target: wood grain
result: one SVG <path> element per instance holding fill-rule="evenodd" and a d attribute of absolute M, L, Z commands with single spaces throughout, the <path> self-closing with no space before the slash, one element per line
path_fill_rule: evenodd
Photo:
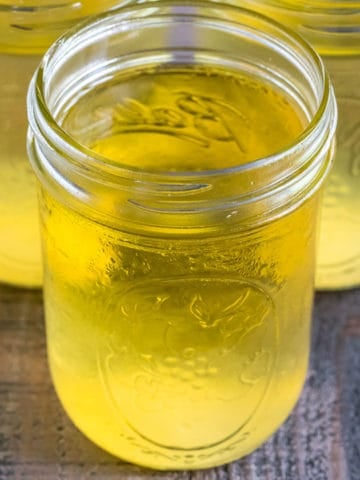
<path fill-rule="evenodd" d="M 124 463 L 100 450 L 79 433 L 62 410 L 51 384 L 47 365 L 41 292 L 0 287 L 0 480 L 142 480 L 150 478 L 176 480 L 360 480 L 360 291 L 318 294 L 316 300 L 313 333 L 313 351 L 306 385 L 298 405 L 286 423 L 264 446 L 246 458 L 223 467 L 206 471 L 176 473 L 148 471 Z"/>

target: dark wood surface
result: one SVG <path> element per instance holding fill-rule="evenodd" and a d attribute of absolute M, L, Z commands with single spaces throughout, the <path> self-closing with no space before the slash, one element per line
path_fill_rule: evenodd
<path fill-rule="evenodd" d="M 64 413 L 53 390 L 47 369 L 41 293 L 0 287 L 0 480 L 109 480 L 141 480 L 151 478 L 180 480 L 360 480 L 360 290 L 338 293 L 322 293 L 317 295 L 314 316 L 312 355 L 307 383 L 296 409 L 283 427 L 260 449 L 246 458 L 227 466 L 207 471 L 168 473 L 144 470 L 124 463 L 100 450 L 79 433 Z"/>

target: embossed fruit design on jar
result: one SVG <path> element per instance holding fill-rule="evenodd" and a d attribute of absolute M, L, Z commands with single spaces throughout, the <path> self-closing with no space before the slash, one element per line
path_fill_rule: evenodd
<path fill-rule="evenodd" d="M 320 289 L 331 289 L 352 288 L 360 285 L 360 109 L 360 95 L 359 91 L 360 73 L 360 11 L 358 2 L 337 0 L 331 2 L 323 0 L 308 0 L 300 2 L 293 0 L 249 0 L 242 3 L 292 27 L 309 41 L 322 57 L 329 72 L 335 90 L 339 112 L 336 153 L 334 166 L 324 191 L 324 196 L 317 263 L 316 287 Z M 238 4 L 237 0 L 230 0 L 230 3 Z"/>
<path fill-rule="evenodd" d="M 117 292 L 111 300 L 111 314 L 105 322 L 107 339 L 101 339 L 99 354 L 99 364 L 103 381 L 106 385 L 114 408 L 132 429 L 161 447 L 172 445 L 178 449 L 201 449 L 209 443 L 209 438 L 218 445 L 232 437 L 236 438 L 239 430 L 244 436 L 244 429 L 261 405 L 272 378 L 275 362 L 274 353 L 277 349 L 277 316 L 271 299 L 260 287 L 231 278 L 190 278 L 161 278 L 140 284 L 125 292 Z M 174 436 L 173 416 L 182 411 L 178 430 Z M 126 376 L 118 376 L 126 365 L 129 370 Z M 217 422 L 209 422 L 209 418 L 216 418 Z M 119 301 L 123 296 L 124 302 Z"/>
<path fill-rule="evenodd" d="M 158 2 L 114 10 L 64 36 L 47 54 L 29 89 L 29 153 L 40 184 L 40 204 L 45 271 L 45 300 L 49 364 L 58 396 L 72 420 L 90 439 L 113 454 L 139 464 L 158 469 L 204 468 L 228 462 L 254 450 L 287 418 L 300 393 L 307 370 L 315 258 L 315 237 L 321 188 L 331 162 L 336 114 L 334 96 L 327 77 L 313 51 L 301 40 L 253 12 L 201 2 Z M 233 15 L 231 27 L 223 17 L 224 9 Z"/>

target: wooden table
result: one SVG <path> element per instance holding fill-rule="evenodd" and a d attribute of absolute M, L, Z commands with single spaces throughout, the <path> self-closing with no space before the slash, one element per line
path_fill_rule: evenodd
<path fill-rule="evenodd" d="M 168 473 L 148 471 L 124 463 L 108 455 L 89 442 L 71 423 L 62 409 L 53 390 L 47 369 L 41 293 L 0 286 L 0 480 L 104 480 L 141 479 L 202 480 L 360 480 L 360 290 L 340 293 L 322 293 L 317 295 L 314 318 L 312 358 L 307 383 L 296 409 L 283 427 L 260 449 L 248 457 L 230 465 L 207 471 Z"/>

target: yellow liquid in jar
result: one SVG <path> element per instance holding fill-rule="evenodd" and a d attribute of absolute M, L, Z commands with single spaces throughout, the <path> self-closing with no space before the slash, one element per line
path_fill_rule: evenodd
<path fill-rule="evenodd" d="M 35 176 L 28 161 L 26 150 L 26 134 L 27 128 L 26 105 L 26 95 L 28 84 L 35 69 L 40 60 L 38 56 L 14 55 L 0 53 L 1 74 L 0 79 L 0 226 L 0 282 L 30 287 L 36 287 L 41 285 L 42 280 L 37 197 Z"/>
<path fill-rule="evenodd" d="M 360 286 L 360 118 L 360 100 L 359 89 L 360 55 L 346 56 L 324 56 L 325 64 L 329 70 L 336 93 L 339 112 L 339 120 L 337 134 L 337 142 L 334 166 L 325 186 L 321 221 L 319 251 L 317 263 L 316 287 L 326 289 L 348 288 Z"/>
<path fill-rule="evenodd" d="M 41 197 L 41 207 L 46 268 L 45 295 L 48 349 L 51 372 L 58 395 L 72 420 L 89 438 L 108 451 L 128 461 L 159 469 L 204 468 L 224 463 L 249 453 L 269 437 L 288 415 L 298 398 L 306 373 L 309 349 L 309 333 L 313 286 L 315 229 L 317 198 L 309 200 L 292 213 L 250 231 L 230 232 L 225 223 L 207 238 L 195 233 L 196 225 L 189 224 L 187 231 L 161 238 L 151 229 L 144 235 L 127 232 L 126 223 L 119 229 L 92 220 L 62 204 L 43 191 Z M 120 78 L 85 95 L 64 118 L 63 127 L 90 148 L 112 160 L 136 168 L 157 171 L 205 170 L 233 166 L 274 152 L 293 142 L 304 128 L 305 119 L 288 98 L 270 85 L 248 75 L 212 69 L 173 69 L 151 70 Z M 106 197 L 105 202 L 115 202 L 116 198 Z M 174 213 L 173 226 L 178 223 Z"/>
<path fill-rule="evenodd" d="M 332 170 L 325 184 L 321 218 L 315 285 L 318 290 L 333 290 L 360 287 L 360 105 L 359 83 L 360 77 L 360 45 L 358 27 L 357 11 L 348 4 L 341 9 L 341 2 L 314 2 L 313 7 L 317 6 L 316 10 L 309 8 L 309 2 L 301 2 L 297 0 L 269 1 L 249 1 L 227 0 L 231 4 L 254 9 L 292 28 L 303 36 L 321 56 L 330 75 L 331 82 L 335 90 L 338 108 L 337 146 Z"/>
<path fill-rule="evenodd" d="M 80 2 L 59 2 L 55 0 L 7 1 L 2 0 L 3 9 L 0 13 L 0 193 L 0 282 L 23 287 L 40 287 L 42 283 L 42 271 L 37 196 L 35 176 L 28 161 L 26 149 L 27 120 L 26 107 L 26 95 L 30 80 L 41 59 L 41 55 L 47 48 L 65 29 L 69 22 L 113 6 L 117 0 L 87 0 Z M 21 12 L 12 8 L 20 4 L 24 8 Z"/>

